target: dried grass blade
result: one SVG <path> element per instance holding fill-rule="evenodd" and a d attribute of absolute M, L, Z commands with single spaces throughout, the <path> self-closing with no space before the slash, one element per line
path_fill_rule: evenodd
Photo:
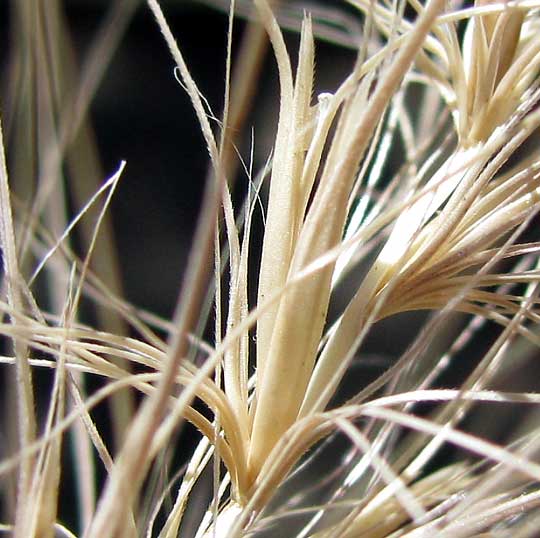
<path fill-rule="evenodd" d="M 333 263 L 303 281 L 302 286 L 294 286 L 282 299 L 276 320 L 269 356 L 270 363 L 265 367 L 265 374 L 258 390 L 258 403 L 254 421 L 250 457 L 250 470 L 256 475 L 273 446 L 297 417 L 312 370 L 327 311 L 333 267 Z M 291 266 L 290 275 L 294 275 L 319 256 L 336 246 L 340 240 L 346 216 L 347 201 L 357 167 L 373 133 L 403 77 L 422 45 L 425 37 L 444 5 L 443 0 L 432 0 L 397 54 L 374 93 L 365 111 L 351 133 L 342 155 L 331 175 L 321 183 L 303 227 Z"/>
<path fill-rule="evenodd" d="M 4 270 L 4 280 L 10 305 L 14 311 L 22 312 L 23 308 L 22 298 L 20 288 L 21 283 L 17 255 L 9 188 L 2 129 L 0 123 L 0 236 Z M 14 338 L 14 346 L 16 359 L 16 374 L 19 450 L 24 451 L 34 441 L 36 433 L 36 424 L 31 370 L 27 356 L 27 349 L 25 345 L 21 345 Z M 32 456 L 25 456 L 21 461 L 18 478 L 17 505 L 16 521 L 14 535 L 19 538 L 25 538 L 26 514 L 30 497 L 30 483 L 34 462 Z M 12 322 L 15 326 L 20 323 L 12 317 Z"/>

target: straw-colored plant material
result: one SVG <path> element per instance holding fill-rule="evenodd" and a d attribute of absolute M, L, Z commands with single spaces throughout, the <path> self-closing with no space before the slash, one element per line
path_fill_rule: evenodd
<path fill-rule="evenodd" d="M 10 189 L 4 144 L 0 136 L 1 245 L 3 262 L 2 333 L 8 343 L 2 362 L 15 372 L 11 419 L 16 431 L 15 449 L 0 463 L 0 475 L 17 477 L 15 492 L 5 489 L 4 529 L 17 538 L 76 536 L 85 538 L 286 536 L 299 538 L 461 536 L 534 536 L 540 522 L 539 389 L 533 357 L 540 342 L 538 300 L 540 240 L 536 235 L 540 193 L 540 2 L 479 2 L 467 7 L 438 0 L 387 3 L 349 0 L 345 20 L 355 19 L 357 59 L 335 91 L 315 96 L 318 37 L 351 46 L 350 35 L 329 31 L 320 20 L 340 12 L 315 7 L 314 13 L 267 0 L 237 6 L 252 19 L 237 58 L 232 55 L 236 4 L 230 2 L 222 121 L 213 127 L 208 108 L 158 0 L 147 0 L 147 16 L 154 18 L 176 65 L 174 73 L 190 99 L 208 151 L 210 168 L 194 245 L 172 321 L 166 323 L 122 300 L 115 262 L 98 262 L 108 251 L 100 246 L 100 231 L 114 248 L 107 212 L 125 163 L 90 196 L 80 185 L 84 178 L 77 166 L 65 188 L 71 196 L 88 198 L 77 215 L 69 215 L 58 185 L 79 130 L 90 129 L 83 118 L 103 70 L 95 67 L 104 46 L 95 46 L 79 84 L 70 66 L 62 77 L 56 63 L 35 68 L 43 80 L 70 81 L 67 112 L 58 112 L 63 92 L 50 89 L 38 98 L 39 182 L 31 205 L 18 204 Z M 231 191 L 239 168 L 235 147 L 254 95 L 266 38 L 276 61 L 280 92 L 275 140 L 266 164 L 258 173 L 247 166 L 246 201 L 238 208 Z M 383 324 L 387 340 L 410 313 L 422 314 L 424 322 L 395 357 L 382 359 L 377 375 L 368 377 L 367 341 Z M 171 470 L 165 455 L 185 420 L 201 435 L 184 468 Z M 112 49 L 133 11 L 132 2 L 114 2 L 102 35 Z M 76 477 L 79 527 L 67 530 L 58 503 L 68 476 Z M 37 418 L 33 380 L 36 368 L 54 372 L 43 425 Z M 45 21 L 56 47 L 72 47 L 56 1 Z M 115 450 L 94 419 L 95 407 L 110 403 Z M 85 326 L 78 318 L 83 295 L 95 301 L 100 327 Z M 505 433 L 487 422 L 508 409 L 520 416 L 519 428 Z M 285 19 L 300 33 L 296 52 L 291 51 L 278 22 Z M 84 222 L 83 260 L 73 254 L 70 234 Z M 520 391 L 510 376 L 517 368 L 530 368 L 532 384 Z M 76 443 L 78 456 L 71 467 L 61 456 L 64 438 Z M 23 1 L 18 12 L 22 26 L 40 22 Z M 41 277 L 47 282 L 53 299 L 46 308 L 36 287 Z M 214 310 L 204 319 L 204 296 L 212 279 Z M 253 233 L 260 205 L 264 208 L 264 231 L 260 237 Z M 214 330 L 214 340 L 205 342 L 195 333 L 202 324 Z M 100 378 L 100 388 L 87 394 L 84 380 Z M 96 467 L 106 474 L 105 484 L 95 488 Z M 22 95 L 19 106 L 28 112 L 31 99 Z M 144 396 L 134 412 L 132 394 Z M 13 149 L 14 156 L 24 160 L 24 150 Z"/>

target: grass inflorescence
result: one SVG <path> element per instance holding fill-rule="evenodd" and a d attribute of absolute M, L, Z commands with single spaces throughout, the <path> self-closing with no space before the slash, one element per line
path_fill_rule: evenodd
<path fill-rule="evenodd" d="M 86 115 L 107 63 L 133 14 L 137 2 L 114 1 L 79 76 L 70 55 L 70 38 L 58 1 L 34 13 L 26 1 L 12 7 L 18 25 L 11 72 L 27 90 L 9 99 L 10 139 L 0 141 L 0 180 L 4 370 L 10 382 L 4 433 L 11 442 L 2 462 L 4 531 L 18 538 L 73 536 L 88 538 L 289 536 L 298 538 L 534 536 L 540 524 L 540 438 L 535 358 L 540 344 L 538 211 L 540 207 L 540 4 L 535 0 L 460 4 L 441 0 L 398 2 L 348 0 L 347 6 L 305 6 L 260 0 L 228 4 L 223 110 L 218 120 L 198 87 L 160 1 L 147 0 L 146 15 L 154 19 L 176 67 L 173 72 L 191 102 L 210 160 L 197 228 L 171 321 L 163 320 L 124 300 L 109 211 L 126 163 L 100 185 L 88 185 L 85 166 L 99 169 L 96 155 L 79 141 L 91 130 Z M 241 133 L 249 128 L 250 108 L 256 109 L 260 69 L 268 46 L 280 80 L 277 125 L 271 151 L 258 171 L 252 155 L 242 155 Z M 318 38 L 354 49 L 356 56 L 347 76 L 330 92 L 316 94 Z M 179 433 L 185 421 L 195 427 L 197 444 L 183 465 L 169 455 L 187 439 Z M 60 506 L 66 483 L 75 489 L 78 521 L 68 529 Z M 40 369 L 52 372 L 44 410 L 36 404 L 35 376 Z M 380 331 L 399 351 L 392 356 L 369 341 Z M 237 11 L 249 18 L 237 47 L 234 37 Z M 284 21 L 300 35 L 294 53 L 280 25 Z M 17 72 L 17 58 L 32 58 L 29 70 Z M 93 304 L 93 323 L 86 322 L 85 304 Z M 107 406 L 106 429 L 96 410 Z M 238 201 L 238 185 L 246 185 L 245 199 Z M 74 214 L 66 200 L 80 201 Z M 4 161 L 9 149 L 14 174 Z M 34 134 L 24 144 L 24 126 Z M 69 444 L 73 462 L 63 457 Z"/>

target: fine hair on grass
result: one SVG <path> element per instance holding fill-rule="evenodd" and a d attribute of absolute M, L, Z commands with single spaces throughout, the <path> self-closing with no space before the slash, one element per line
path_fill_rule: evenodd
<path fill-rule="evenodd" d="M 207 0 L 196 8 L 225 22 L 220 54 L 209 67 L 221 72 L 219 98 L 208 100 L 183 49 L 190 46 L 170 22 L 175 3 L 162 0 L 110 0 L 91 38 L 78 42 L 66 15 L 74 2 L 15 0 L 9 4 L 10 40 L 4 73 L 0 136 L 0 244 L 2 256 L 2 383 L 0 536 L 19 538 L 234 538 L 535 537 L 540 527 L 540 312 L 538 307 L 540 283 L 540 1 L 346 0 L 308 3 L 273 0 Z M 114 238 L 118 226 L 135 236 L 153 221 L 118 223 L 116 212 L 126 197 L 131 159 L 116 154 L 116 168 L 103 172 L 92 122 L 92 106 L 110 72 L 108 67 L 134 19 L 150 21 L 176 91 L 188 101 L 198 127 L 188 135 L 206 150 L 206 172 L 176 169 L 174 182 L 204 184 L 196 220 L 175 286 L 175 306 L 168 320 L 131 300 L 123 279 L 145 255 L 123 255 Z M 317 63 L 320 48 L 347 52 L 346 68 L 331 87 L 318 83 L 332 62 Z M 149 184 L 154 164 L 151 142 L 140 140 Z M 270 107 L 267 72 L 274 70 L 278 91 Z M 155 233 L 155 250 L 172 250 L 163 236 L 177 231 Z M 155 285 L 164 277 L 158 268 L 150 278 Z M 169 211 L 183 203 L 173 199 Z"/>

